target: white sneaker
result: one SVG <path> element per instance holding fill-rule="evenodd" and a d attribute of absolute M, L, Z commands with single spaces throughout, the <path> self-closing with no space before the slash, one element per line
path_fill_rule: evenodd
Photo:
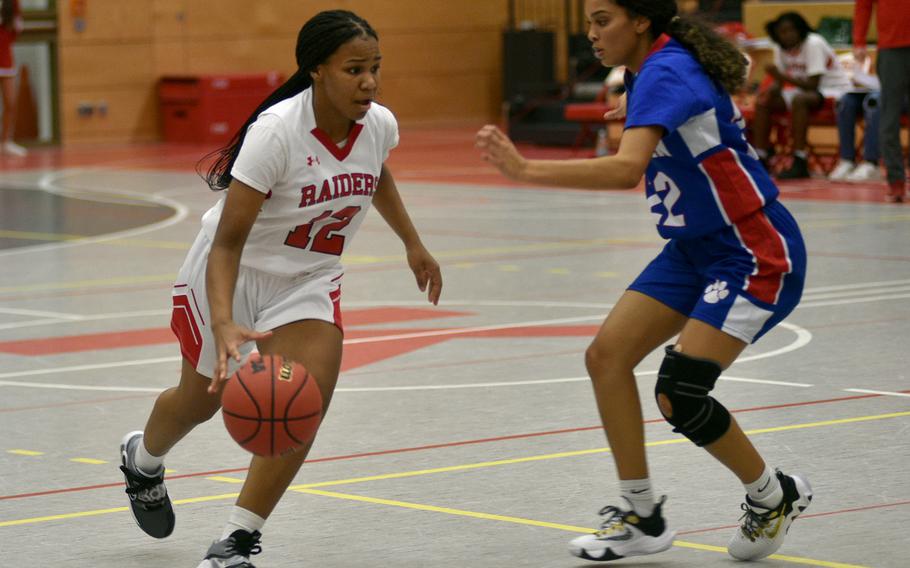
<path fill-rule="evenodd" d="M 797 475 L 788 476 L 777 470 L 776 475 L 782 487 L 784 496 L 780 505 L 773 509 L 766 509 L 752 502 L 748 495 L 741 507 L 744 512 L 741 526 L 733 536 L 728 546 L 728 551 L 731 556 L 740 560 L 757 560 L 771 555 L 780 548 L 793 520 L 807 508 L 812 499 L 812 491 L 808 482 L 804 477 Z"/>
<path fill-rule="evenodd" d="M 849 160 L 840 160 L 836 167 L 831 172 L 827 178 L 831 181 L 844 181 L 853 170 L 855 166 L 854 162 Z"/>
<path fill-rule="evenodd" d="M 846 181 L 851 182 L 880 181 L 882 177 L 881 171 L 877 165 L 870 162 L 863 162 L 847 175 Z"/>
<path fill-rule="evenodd" d="M 4 153 L 14 156 L 21 157 L 27 156 L 28 152 L 24 147 L 11 141 L 7 141 L 2 143 L 2 147 L 0 149 Z"/>
<path fill-rule="evenodd" d="M 213 542 L 204 559 L 197 568 L 255 568 L 249 557 L 261 552 L 260 539 L 261 535 L 259 531 L 250 532 L 238 529 L 225 539 Z"/>
<path fill-rule="evenodd" d="M 661 511 L 667 496 L 663 496 L 651 515 L 645 518 L 640 517 L 631 510 L 626 510 L 613 506 L 606 506 L 599 512 L 603 518 L 600 530 L 592 534 L 579 537 L 572 540 L 569 545 L 570 554 L 589 560 L 606 561 L 632 556 L 652 554 L 664 551 L 671 547 L 676 533 L 668 528 Z"/>

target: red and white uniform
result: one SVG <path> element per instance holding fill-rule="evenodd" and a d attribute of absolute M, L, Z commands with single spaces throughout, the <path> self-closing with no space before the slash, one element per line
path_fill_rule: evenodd
<path fill-rule="evenodd" d="M 775 65 L 787 75 L 799 79 L 805 79 L 809 77 L 821 75 L 818 90 L 824 97 L 838 99 L 844 94 L 852 89 L 852 83 L 847 73 L 842 67 L 836 54 L 832 48 L 822 36 L 814 32 L 809 33 L 805 41 L 796 48 L 791 50 L 783 50 L 778 45 L 774 45 L 774 55 Z"/>
<path fill-rule="evenodd" d="M 233 305 L 234 322 L 263 332 L 304 318 L 327 321 L 341 328 L 340 283 L 343 273 L 340 256 L 367 214 L 376 190 L 382 166 L 399 139 L 397 122 L 390 110 L 373 102 L 366 116 L 353 126 L 346 141 L 338 146 L 316 125 L 310 88 L 269 108 L 249 127 L 231 174 L 236 180 L 267 195 L 242 252 Z M 206 260 L 225 204 L 226 194 L 202 217 L 202 228 L 185 261 L 173 289 L 174 311 L 171 325 L 180 340 L 182 354 L 202 375 L 213 376 L 215 356 L 205 284 Z M 245 356 L 254 348 L 249 342 L 240 349 Z"/>
<path fill-rule="evenodd" d="M 5 76 L 15 76 L 17 73 L 12 55 L 12 46 L 18 34 L 23 28 L 23 23 L 19 4 L 18 0 L 0 0 L 0 6 L 6 2 L 12 2 L 13 6 L 13 16 L 14 20 L 11 28 L 7 27 L 5 22 L 0 19 L 0 77 Z"/>

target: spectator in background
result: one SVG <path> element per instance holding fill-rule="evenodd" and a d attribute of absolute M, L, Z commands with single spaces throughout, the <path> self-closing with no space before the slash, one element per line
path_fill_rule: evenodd
<path fill-rule="evenodd" d="M 813 31 L 803 16 L 795 12 L 786 12 L 766 25 L 766 31 L 774 44 L 774 63 L 766 67 L 766 72 L 774 83 L 757 97 L 753 125 L 753 144 L 760 158 L 767 167 L 770 156 L 770 117 L 773 112 L 791 111 L 791 132 L 794 156 L 791 166 L 777 175 L 781 179 L 809 178 L 808 159 L 806 144 L 809 116 L 812 112 L 821 108 L 826 98 L 838 99 L 851 88 L 850 79 L 841 67 L 834 51 L 825 39 Z"/>
<path fill-rule="evenodd" d="M 910 92 L 910 12 L 906 0 L 877 0 L 878 51 L 876 65 L 878 75 L 881 81 L 880 125 L 881 149 L 886 167 L 888 184 L 887 201 L 901 202 L 906 199 L 906 176 L 900 137 L 900 123 L 901 111 Z M 853 36 L 855 60 L 860 63 L 866 59 L 866 39 L 873 6 L 876 0 L 855 0 Z"/>
<path fill-rule="evenodd" d="M 15 87 L 17 71 L 12 54 L 12 45 L 22 28 L 22 20 L 18 0 L 0 0 L 0 97 L 2 101 L 3 114 L 0 129 L 0 153 L 4 153 L 17 156 L 26 156 L 26 149 L 12 141 L 16 111 L 16 98 Z"/>
<path fill-rule="evenodd" d="M 869 74 L 871 62 L 867 57 L 863 65 L 858 65 L 851 54 L 846 54 L 840 58 L 854 85 L 854 90 L 843 95 L 836 103 L 836 113 L 840 150 L 840 161 L 828 177 L 831 181 L 859 182 L 881 180 L 879 164 L 880 155 L 879 144 L 879 112 L 880 84 L 875 76 Z M 856 165 L 856 154 L 855 129 L 860 116 L 865 121 L 862 163 Z"/>

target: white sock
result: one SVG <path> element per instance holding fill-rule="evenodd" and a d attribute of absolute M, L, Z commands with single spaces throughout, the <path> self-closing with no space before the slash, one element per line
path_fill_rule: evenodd
<path fill-rule="evenodd" d="M 634 511 L 641 517 L 650 517 L 654 510 L 654 498 L 650 480 L 648 477 L 643 479 L 627 480 L 620 480 L 620 488 L 621 496 L 626 498 L 632 505 Z"/>
<path fill-rule="evenodd" d="M 807 161 L 808 155 L 807 151 L 803 150 L 798 150 L 794 151 L 794 156 L 802 159 Z"/>
<path fill-rule="evenodd" d="M 744 485 L 748 495 L 752 502 L 765 508 L 773 508 L 780 504 L 783 497 L 783 492 L 781 486 L 777 477 L 768 465 L 765 465 L 765 469 L 756 481 Z"/>
<path fill-rule="evenodd" d="M 133 455 L 134 465 L 138 468 L 139 472 L 148 476 L 152 477 L 160 471 L 163 466 L 164 460 L 164 456 L 152 456 L 145 447 L 144 436 L 137 445 Z"/>
<path fill-rule="evenodd" d="M 230 514 L 229 519 L 224 529 L 221 540 L 225 539 L 237 530 L 244 530 L 251 533 L 255 531 L 261 531 L 265 523 L 265 519 L 250 511 L 235 505 Z"/>
<path fill-rule="evenodd" d="M 755 152 L 759 157 L 760 158 L 764 159 L 768 157 L 768 150 L 759 148 L 755 148 Z"/>

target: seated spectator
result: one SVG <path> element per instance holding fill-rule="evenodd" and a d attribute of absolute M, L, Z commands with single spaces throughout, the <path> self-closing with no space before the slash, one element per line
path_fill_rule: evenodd
<path fill-rule="evenodd" d="M 766 30 L 774 45 L 774 63 L 765 68 L 773 83 L 757 97 L 753 125 L 753 145 L 767 168 L 770 150 L 769 137 L 772 113 L 786 111 L 791 113 L 791 133 L 794 154 L 791 166 L 776 176 L 781 179 L 809 178 L 808 159 L 806 140 L 810 114 L 822 107 L 826 98 L 838 99 L 851 88 L 850 80 L 841 67 L 833 50 L 823 37 L 815 33 L 803 17 L 797 12 L 786 12 L 766 25 Z"/>
<path fill-rule="evenodd" d="M 870 74 L 871 59 L 865 58 L 863 66 L 858 66 L 854 61 L 851 53 L 840 57 L 842 65 L 852 80 L 854 89 L 842 96 L 836 103 L 836 112 L 840 151 L 840 161 L 829 176 L 829 180 L 856 182 L 880 180 L 882 176 L 879 166 L 880 153 L 879 140 L 879 108 L 880 84 L 875 76 Z M 856 151 L 855 134 L 857 122 L 861 116 L 864 122 L 863 162 L 856 165 Z"/>

